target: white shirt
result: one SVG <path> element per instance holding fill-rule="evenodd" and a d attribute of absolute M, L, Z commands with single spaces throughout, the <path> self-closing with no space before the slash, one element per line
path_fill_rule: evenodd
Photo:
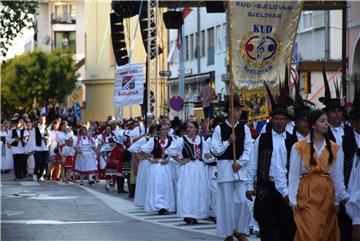
<path fill-rule="evenodd" d="M 301 175 L 308 173 L 307 168 L 304 163 L 297 151 L 295 144 L 292 148 L 290 158 L 289 183 L 289 200 L 291 206 L 297 206 L 297 197 L 300 179 Z M 329 175 L 332 180 L 334 184 L 336 198 L 335 199 L 335 205 L 339 203 L 342 200 L 347 197 L 347 194 L 345 188 L 343 177 L 343 152 L 340 148 L 336 154 L 337 158 L 330 168 L 329 171 Z M 322 151 L 326 148 L 326 144 L 325 139 L 322 145 L 318 150 L 314 144 L 315 153 L 318 157 L 321 155 Z M 307 137 L 307 142 L 310 143 L 309 137 Z"/>
<path fill-rule="evenodd" d="M 345 204 L 347 214 L 351 217 L 353 226 L 354 225 L 359 225 L 360 223 L 360 158 L 355 154 L 354 156 L 352 168 L 348 185 L 347 191 L 350 198 L 350 200 Z M 354 130 L 355 136 L 355 138 L 358 148 L 360 147 L 360 135 L 355 131 Z"/>
<path fill-rule="evenodd" d="M 127 150 L 133 153 L 138 153 L 142 152 L 141 148 L 143 148 L 141 147 L 147 143 L 147 141 L 146 137 L 143 137 L 141 138 L 130 146 Z"/>
<path fill-rule="evenodd" d="M 12 137 L 13 135 L 13 131 L 14 129 L 17 131 L 17 135 L 19 139 L 20 139 L 21 135 L 21 130 L 24 129 L 24 135 L 23 133 L 24 138 L 25 138 L 29 137 L 29 133 L 25 128 L 21 128 L 17 129 L 17 128 L 12 128 L 8 133 L 6 139 L 7 143 L 12 144 L 15 140 L 16 139 Z M 24 140 L 25 144 L 23 147 L 21 140 L 19 140 L 17 146 L 11 146 L 12 155 L 13 154 L 24 154 L 26 151 L 27 142 L 28 141 Z"/>
<path fill-rule="evenodd" d="M 239 180 L 243 181 L 247 180 L 247 173 L 248 163 L 250 159 L 250 155 L 253 144 L 253 138 L 252 140 L 250 129 L 245 124 L 244 129 L 245 127 L 244 149 L 242 154 L 237 161 L 241 167 L 238 172 L 234 173 L 232 169 L 233 160 L 217 160 L 217 164 L 218 174 L 217 179 L 218 183 L 225 182 L 229 182 Z M 232 148 L 228 140 L 222 142 L 221 134 L 221 130 L 220 126 L 217 126 L 214 131 L 212 138 L 211 147 L 210 146 L 211 151 L 214 155 L 219 156 L 223 154 L 228 148 Z M 226 124 L 231 127 L 231 124 L 226 120 Z M 238 124 L 237 122 L 234 127 L 235 129 Z"/>
<path fill-rule="evenodd" d="M 344 134 L 344 127 L 345 126 L 341 125 L 337 127 L 334 127 L 330 125 L 330 129 L 334 136 L 337 144 L 341 145 L 342 143 L 342 138 Z"/>
<path fill-rule="evenodd" d="M 275 182 L 275 177 L 278 173 L 277 172 L 278 161 L 283 165 L 286 163 L 287 157 L 287 153 L 285 145 L 286 131 L 282 132 L 283 133 L 278 133 L 272 130 L 272 137 L 273 149 L 270 163 L 269 180 Z M 250 162 L 248 170 L 248 180 L 246 183 L 246 190 L 251 191 L 255 190 L 253 184 L 257 176 L 258 160 L 259 142 L 261 134 L 256 140 L 253 146 L 252 152 L 251 153 Z M 287 188 L 278 190 L 283 196 L 287 194 Z"/>
<path fill-rule="evenodd" d="M 132 140 L 142 135 L 146 134 L 145 129 L 146 128 L 142 125 L 140 125 L 136 127 L 130 131 L 129 130 L 129 135 Z M 148 127 L 147 130 L 148 132 Z"/>

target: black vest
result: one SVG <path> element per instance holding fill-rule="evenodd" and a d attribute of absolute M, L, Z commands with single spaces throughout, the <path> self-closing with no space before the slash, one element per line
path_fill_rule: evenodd
<path fill-rule="evenodd" d="M 154 138 L 154 147 L 152 153 L 152 154 L 154 157 L 155 158 L 162 158 L 162 151 L 161 147 L 159 143 L 159 139 L 158 138 Z M 170 147 L 172 140 L 172 139 L 169 135 L 168 138 L 168 142 L 165 148 L 165 149 L 169 147 Z M 166 154 L 165 157 L 167 156 Z"/>
<path fill-rule="evenodd" d="M 19 138 L 21 142 L 23 147 L 25 146 L 25 142 L 23 140 L 25 128 L 20 129 L 20 137 L 18 136 L 16 128 L 12 130 L 12 138 Z M 11 146 L 18 146 L 18 142 L 17 141 L 13 141 L 15 142 L 11 143 Z"/>
<path fill-rule="evenodd" d="M 236 139 L 235 143 L 236 147 L 236 159 L 239 159 L 241 155 L 242 155 L 244 150 L 245 130 L 244 124 L 237 124 L 237 125 L 234 130 L 235 131 Z M 232 129 L 228 124 L 224 123 L 220 125 L 221 133 L 221 137 L 222 141 L 227 141 L 232 133 Z M 216 156 L 218 160 L 232 160 L 233 158 L 233 152 L 232 143 L 221 156 Z"/>
<path fill-rule="evenodd" d="M 40 130 L 38 126 L 35 126 L 35 138 L 36 146 L 41 147 L 42 143 L 42 136 Z M 46 126 L 44 136 L 47 136 L 48 135 L 47 131 L 47 127 Z M 47 144 L 47 143 L 44 139 L 45 144 Z"/>
<path fill-rule="evenodd" d="M 184 159 L 187 158 L 191 159 L 192 160 L 196 160 L 195 153 L 194 144 L 190 143 L 186 137 L 185 136 L 181 137 L 183 138 L 184 143 L 182 151 L 182 155 Z M 200 146 L 199 144 L 200 150 L 200 155 L 199 160 L 202 160 L 202 138 L 200 138 Z"/>
<path fill-rule="evenodd" d="M 355 154 L 358 147 L 356 141 L 354 132 L 353 128 L 347 125 L 344 128 L 344 133 L 342 145 L 343 150 L 344 154 L 344 179 L 346 188 L 347 188 L 350 176 L 353 163 L 353 159 Z"/>
<path fill-rule="evenodd" d="M 273 150 L 272 129 L 271 123 L 268 123 L 266 127 L 266 132 L 262 134 L 261 135 L 259 139 L 258 154 L 258 158 L 257 179 L 257 184 L 261 185 L 264 184 L 268 183 L 269 179 L 269 175 L 272 155 Z M 294 140 L 288 132 L 286 132 L 287 137 L 285 138 L 290 140 L 289 141 L 288 145 L 290 146 L 290 145 Z M 289 155 L 289 151 L 287 151 L 288 153 L 287 154 Z M 287 168 L 289 167 L 287 164 Z M 291 146 L 290 149 L 291 151 Z"/>

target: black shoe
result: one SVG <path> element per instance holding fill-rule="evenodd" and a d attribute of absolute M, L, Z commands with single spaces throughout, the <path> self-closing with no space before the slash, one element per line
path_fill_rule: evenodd
<path fill-rule="evenodd" d="M 96 182 L 94 181 L 90 181 L 88 182 L 90 186 L 91 185 L 92 185 Z"/>
<path fill-rule="evenodd" d="M 105 189 L 106 191 L 110 191 L 109 187 L 106 186 Z"/>
<path fill-rule="evenodd" d="M 185 217 L 183 220 L 185 223 L 190 224 L 191 222 L 191 218 Z"/>
<path fill-rule="evenodd" d="M 163 208 L 158 211 L 159 215 L 164 215 L 167 211 L 167 210 Z"/>

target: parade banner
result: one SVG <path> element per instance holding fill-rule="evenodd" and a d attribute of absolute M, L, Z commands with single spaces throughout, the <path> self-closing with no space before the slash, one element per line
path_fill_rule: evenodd
<path fill-rule="evenodd" d="M 143 68 L 142 64 L 129 64 L 122 66 L 116 66 L 116 72 L 114 90 L 113 102 L 113 106 L 117 107 L 136 104 L 143 104 L 144 86 L 144 75 Z"/>
<path fill-rule="evenodd" d="M 232 62 L 231 68 L 235 87 L 241 92 L 244 90 L 264 90 L 263 81 L 267 81 L 268 85 L 275 90 L 279 83 L 279 79 L 284 79 L 285 71 L 285 66 L 291 62 L 294 44 L 301 12 L 302 3 L 299 1 L 229 1 L 230 5 L 229 12 L 229 28 L 231 36 Z"/>

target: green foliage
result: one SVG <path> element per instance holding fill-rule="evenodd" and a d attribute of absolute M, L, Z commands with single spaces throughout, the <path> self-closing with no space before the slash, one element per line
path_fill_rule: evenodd
<path fill-rule="evenodd" d="M 55 100 L 60 102 L 75 89 L 78 76 L 73 55 L 60 50 L 56 50 L 51 53 L 46 53 L 36 49 L 33 53 L 26 53 L 4 62 L 1 71 L 1 89 L 2 111 L 5 113 L 12 113 L 15 111 L 21 111 L 29 112 L 32 108 L 34 97 L 40 103 L 45 100 Z"/>
<path fill-rule="evenodd" d="M 34 28 L 36 24 L 35 19 L 39 5 L 39 1 L 29 1 L 25 0 L 17 1 L 7 1 L 1 0 L 0 12 L 1 16 L 1 50 L 1 54 L 5 57 L 8 49 L 11 45 L 14 38 L 17 37 L 23 28 Z"/>

